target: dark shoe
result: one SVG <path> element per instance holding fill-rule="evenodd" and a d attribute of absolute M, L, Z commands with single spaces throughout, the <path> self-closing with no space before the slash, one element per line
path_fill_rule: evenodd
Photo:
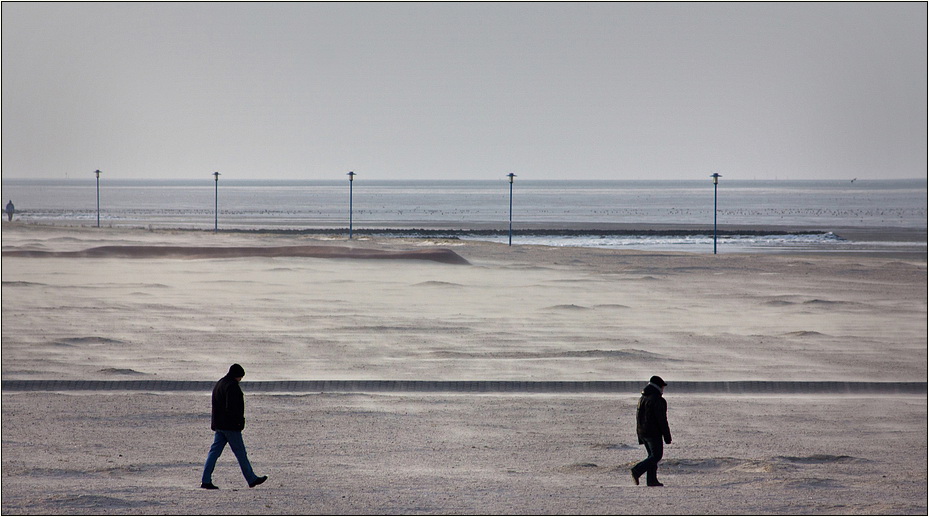
<path fill-rule="evenodd" d="M 202 483 L 201 486 L 202 489 L 217 489 L 220 488 L 216 486 L 211 483 Z"/>
<path fill-rule="evenodd" d="M 660 487 L 664 486 L 663 484 L 657 481 L 653 482 L 651 482 L 647 483 L 647 486 L 654 487 Z"/>
<path fill-rule="evenodd" d="M 256 479 L 256 480 L 249 484 L 249 488 L 253 488 L 265 482 L 268 478 L 268 476 L 261 476 Z"/>
<path fill-rule="evenodd" d="M 630 471 L 635 485 L 639 485 L 639 479 L 640 475 L 637 475 L 634 469 L 631 469 Z"/>

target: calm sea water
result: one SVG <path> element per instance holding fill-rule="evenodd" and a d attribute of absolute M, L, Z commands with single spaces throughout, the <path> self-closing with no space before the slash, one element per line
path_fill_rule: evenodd
<path fill-rule="evenodd" d="M 353 228 L 419 228 L 432 226 L 499 229 L 499 234 L 473 237 L 489 240 L 505 240 L 508 226 L 510 184 L 506 181 L 366 181 L 357 177 L 350 190 L 348 181 L 248 181 L 221 179 L 218 184 L 219 226 L 224 229 L 282 229 L 347 228 L 351 195 Z M 518 180 L 513 186 L 513 228 L 517 235 L 521 226 L 560 228 L 581 224 L 587 230 L 568 236 L 525 235 L 519 242 L 539 244 L 676 249 L 690 249 L 711 243 L 715 192 L 710 180 L 702 181 L 546 181 Z M 832 227 L 874 227 L 927 228 L 927 184 L 926 180 L 860 181 L 770 181 L 724 180 L 719 184 L 717 213 L 719 225 L 793 226 L 828 230 Z M 100 179 L 101 226 L 121 227 L 186 228 L 213 229 L 218 186 L 210 177 L 201 181 L 141 181 Z M 85 180 L 2 180 L 3 202 L 13 200 L 21 221 L 92 226 L 96 224 L 96 184 L 93 177 Z M 598 227 L 616 223 L 630 225 L 668 224 L 703 225 L 710 231 L 707 235 L 665 236 L 644 235 L 604 236 L 597 233 Z M 827 232 L 807 235 L 757 236 L 725 236 L 731 243 L 743 246 L 774 246 L 833 240 Z"/>

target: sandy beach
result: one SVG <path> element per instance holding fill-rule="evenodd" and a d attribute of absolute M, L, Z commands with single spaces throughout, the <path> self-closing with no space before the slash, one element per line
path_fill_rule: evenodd
<path fill-rule="evenodd" d="M 208 392 L 29 392 L 2 390 L 2 510 L 3 514 L 926 514 L 927 510 L 927 396 L 922 394 L 675 395 L 674 381 L 794 381 L 927 382 L 927 256 L 886 253 L 824 254 L 688 254 L 504 245 L 471 241 L 244 233 L 43 227 L 11 224 L 2 233 L 2 379 L 7 380 L 217 380 L 234 361 L 246 368 L 247 444 L 255 470 L 271 477 L 263 486 L 248 490 L 229 450 L 221 457 L 214 480 L 222 491 L 199 490 L 199 476 L 210 441 Z M 645 456 L 633 432 L 637 392 L 594 394 L 526 393 L 249 393 L 248 382 L 296 380 L 643 381 L 657 373 L 666 380 L 673 438 L 659 472 L 666 486 L 659 490 L 633 486 L 627 469 Z"/>

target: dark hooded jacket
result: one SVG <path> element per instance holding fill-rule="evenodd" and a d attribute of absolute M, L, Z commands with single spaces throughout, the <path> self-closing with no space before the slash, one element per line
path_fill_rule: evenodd
<path fill-rule="evenodd" d="M 671 443 L 671 436 L 667 416 L 667 404 L 660 391 L 656 386 L 649 384 L 643 389 L 642 394 L 638 403 L 636 423 L 636 428 L 639 444 L 644 443 L 644 438 L 663 438 L 666 443 Z"/>
<path fill-rule="evenodd" d="M 217 382 L 212 393 L 212 407 L 211 430 L 220 430 L 241 431 L 245 428 L 244 405 L 244 395 L 236 378 L 245 375 L 243 370 L 240 375 L 236 375 L 240 372 L 232 367 L 229 373 Z"/>

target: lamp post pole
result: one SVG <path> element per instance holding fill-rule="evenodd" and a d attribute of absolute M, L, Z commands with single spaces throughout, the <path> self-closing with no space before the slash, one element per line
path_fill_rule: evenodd
<path fill-rule="evenodd" d="M 349 178 L 350 186 L 350 210 L 349 239 L 351 240 L 353 237 L 353 180 L 356 173 L 350 170 L 347 174 Z"/>
<path fill-rule="evenodd" d="M 509 241 L 508 245 L 512 247 L 512 232 L 513 210 L 513 188 L 514 178 L 517 176 L 513 173 L 509 173 L 507 176 L 509 179 Z"/>
<path fill-rule="evenodd" d="M 214 232 L 218 232 L 218 182 L 220 174 L 219 172 L 215 172 L 211 174 L 214 176 L 215 183 L 214 192 Z"/>
<path fill-rule="evenodd" d="M 97 227 L 100 228 L 100 195 L 99 180 L 101 172 L 100 170 L 95 170 L 96 182 L 96 193 L 97 215 Z"/>
<path fill-rule="evenodd" d="M 717 173 L 715 173 L 710 176 L 713 178 L 714 188 L 714 249 L 713 247 L 714 254 L 717 254 L 717 240 L 718 236 L 717 223 L 717 201 L 718 181 L 721 175 Z"/>

